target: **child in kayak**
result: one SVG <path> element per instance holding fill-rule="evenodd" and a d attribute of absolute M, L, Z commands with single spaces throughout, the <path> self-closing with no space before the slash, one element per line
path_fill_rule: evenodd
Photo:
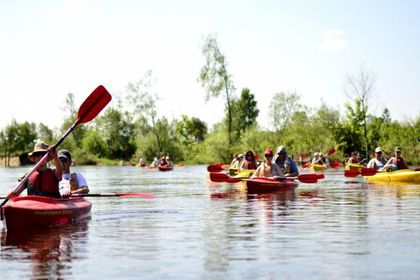
<path fill-rule="evenodd" d="M 62 180 L 63 180 L 69 183 L 69 191 L 73 194 L 84 194 L 89 193 L 89 190 L 87 182 L 84 176 L 80 172 L 75 172 L 71 173 L 70 168 L 72 162 L 72 158 L 71 153 L 67 150 L 60 150 L 58 153 L 58 157 L 61 163 L 63 169 Z M 64 190 L 59 190 L 62 192 Z"/>
<path fill-rule="evenodd" d="M 254 173 L 251 177 L 252 178 L 262 177 L 269 178 L 275 178 L 273 179 L 281 178 L 285 178 L 285 176 L 282 170 L 276 163 L 272 161 L 273 157 L 273 151 L 270 149 L 266 149 L 264 153 L 264 160 L 258 167 Z"/>
<path fill-rule="evenodd" d="M 386 163 L 386 159 L 383 156 L 381 147 L 376 147 L 375 152 L 375 157 L 368 162 L 367 167 L 368 168 L 372 168 L 378 171 L 382 171 Z"/>
<path fill-rule="evenodd" d="M 387 171 L 394 171 L 404 169 L 409 169 L 409 167 L 408 165 L 401 156 L 401 154 L 402 150 L 400 146 L 396 146 L 394 150 L 394 156 L 390 158 L 386 164 L 385 165 L 383 169 Z"/>
<path fill-rule="evenodd" d="M 38 163 L 48 152 L 49 154 L 47 159 L 44 163 L 31 173 L 27 180 L 23 186 L 24 188 L 17 193 L 13 191 L 9 193 L 8 198 L 11 198 L 19 195 L 21 191 L 25 188 L 27 189 L 27 194 L 30 195 L 44 196 L 57 198 L 61 198 L 61 195 L 59 191 L 59 182 L 62 176 L 62 168 L 56 152 L 54 149 L 50 149 L 48 145 L 40 140 L 38 140 L 35 144 L 33 152 L 28 153 L 28 158 L 33 162 Z M 55 168 L 56 169 L 52 169 L 47 166 L 47 163 L 52 159 L 54 160 Z M 69 193 L 65 193 L 64 196 L 69 196 Z M 23 178 L 23 177 L 19 179 L 20 182 Z"/>

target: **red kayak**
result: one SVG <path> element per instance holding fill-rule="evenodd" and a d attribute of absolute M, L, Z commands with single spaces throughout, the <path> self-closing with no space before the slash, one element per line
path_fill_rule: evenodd
<path fill-rule="evenodd" d="M 159 171 L 169 171 L 173 170 L 173 166 L 165 165 L 159 165 Z"/>
<path fill-rule="evenodd" d="M 248 180 L 246 184 L 248 193 L 253 194 L 255 194 L 271 192 L 283 190 L 289 190 L 298 187 L 298 183 L 295 180 L 291 179 L 282 179 L 282 180 L 266 178 L 255 178 Z"/>
<path fill-rule="evenodd" d="M 82 198 L 75 198 L 61 199 L 39 196 L 24 196 L 14 198 L 11 205 L 7 205 L 2 208 L 4 222 L 8 231 L 21 230 L 25 230 L 60 226 L 85 220 L 89 218 L 92 204 L 88 201 Z"/>

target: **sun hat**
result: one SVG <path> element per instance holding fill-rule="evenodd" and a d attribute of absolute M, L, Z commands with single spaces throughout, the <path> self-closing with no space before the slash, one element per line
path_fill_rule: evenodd
<path fill-rule="evenodd" d="M 315 152 L 314 155 L 314 157 L 317 157 L 321 155 L 317 152 Z"/>
<path fill-rule="evenodd" d="M 273 156 L 273 152 L 272 149 L 268 148 L 267 148 L 264 153 L 264 155 L 268 155 Z"/>
<path fill-rule="evenodd" d="M 382 152 L 382 151 L 381 147 L 376 147 L 375 152 L 375 153 Z"/>
<path fill-rule="evenodd" d="M 277 148 L 277 152 L 275 153 L 279 154 L 282 153 L 286 154 L 287 153 L 285 147 L 284 146 L 280 146 Z"/>
<path fill-rule="evenodd" d="M 58 157 L 60 158 L 64 158 L 68 160 L 72 160 L 71 154 L 68 150 L 62 149 L 64 150 L 60 150 L 58 153 Z"/>
<path fill-rule="evenodd" d="M 397 152 L 401 152 L 402 150 L 403 149 L 399 146 L 396 146 L 394 151 Z"/>
<path fill-rule="evenodd" d="M 36 154 L 41 153 L 45 153 L 48 151 L 49 147 L 47 144 L 40 140 L 37 140 L 37 141 L 34 146 L 34 150 L 30 153 L 28 153 L 28 157 L 31 161 L 35 162 L 35 158 Z"/>

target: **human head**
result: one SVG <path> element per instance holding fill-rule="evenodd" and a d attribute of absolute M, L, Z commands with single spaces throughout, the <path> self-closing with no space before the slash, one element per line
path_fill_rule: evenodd
<path fill-rule="evenodd" d="M 284 146 L 280 146 L 277 148 L 277 152 L 275 153 L 280 154 L 287 154 L 287 152 Z"/>
<path fill-rule="evenodd" d="M 238 160 L 242 160 L 244 158 L 243 154 L 238 154 L 237 157 Z"/>
<path fill-rule="evenodd" d="M 246 152 L 245 157 L 247 158 L 251 157 L 249 158 L 254 159 L 254 155 L 252 151 L 250 150 Z"/>
<path fill-rule="evenodd" d="M 63 150 L 58 151 L 57 156 L 58 154 L 58 157 L 63 164 L 69 163 L 70 165 L 72 161 L 71 153 L 67 150 L 63 149 Z"/>
<path fill-rule="evenodd" d="M 46 154 L 49 148 L 49 147 L 47 144 L 40 140 L 36 140 L 38 141 L 35 143 L 33 152 L 29 153 L 28 154 L 29 159 L 33 162 L 35 162 L 37 157 L 40 156 L 42 156 Z"/>
<path fill-rule="evenodd" d="M 375 148 L 375 153 L 377 157 L 383 156 L 382 155 L 382 151 L 381 146 L 380 148 L 379 146 Z"/>
<path fill-rule="evenodd" d="M 358 156 L 358 152 L 357 151 L 353 151 L 351 154 L 351 156 L 356 157 Z"/>
<path fill-rule="evenodd" d="M 396 146 L 394 150 L 395 155 L 397 156 L 401 155 L 402 149 L 400 146 Z"/>
<path fill-rule="evenodd" d="M 271 161 L 272 157 L 273 157 L 273 153 L 272 149 L 268 148 L 264 151 L 264 156 L 266 160 Z"/>
<path fill-rule="evenodd" d="M 315 158 L 317 158 L 321 155 L 317 152 L 315 152 L 314 155 Z"/>

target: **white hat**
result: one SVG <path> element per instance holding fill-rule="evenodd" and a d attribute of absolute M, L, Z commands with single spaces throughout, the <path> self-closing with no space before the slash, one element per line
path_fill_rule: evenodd
<path fill-rule="evenodd" d="M 382 152 L 382 151 L 381 147 L 376 147 L 375 152 L 375 153 Z"/>

